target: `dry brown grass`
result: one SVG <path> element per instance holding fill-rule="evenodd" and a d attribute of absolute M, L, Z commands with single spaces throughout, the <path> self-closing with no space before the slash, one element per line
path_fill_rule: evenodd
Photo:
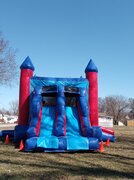
<path fill-rule="evenodd" d="M 110 147 L 105 149 L 105 153 L 96 153 L 98 152 L 88 153 L 28 153 L 20 152 L 11 145 L 4 145 L 2 142 L 0 145 L 0 179 L 32 179 L 32 180 L 37 179 L 80 179 L 89 179 L 93 180 L 98 179 L 134 179 L 134 128 L 126 127 L 115 127 L 115 131 L 117 139 L 116 143 L 112 143 Z"/>

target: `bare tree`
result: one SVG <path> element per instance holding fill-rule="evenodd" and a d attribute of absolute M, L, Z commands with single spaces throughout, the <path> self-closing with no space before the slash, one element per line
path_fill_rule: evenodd
<path fill-rule="evenodd" d="M 18 100 L 13 100 L 15 101 L 12 101 L 9 103 L 10 109 L 11 114 L 14 115 L 18 115 Z"/>
<path fill-rule="evenodd" d="M 132 97 L 130 100 L 129 98 L 129 102 L 130 108 L 129 117 L 132 119 L 134 119 L 134 99 Z"/>
<path fill-rule="evenodd" d="M 13 80 L 16 80 L 17 74 L 17 68 L 15 56 L 16 56 L 16 50 L 15 50 L 9 46 L 9 42 L 4 39 L 2 35 L 2 33 L 0 33 L 0 84 L 3 85 L 11 85 L 11 82 L 15 81 Z"/>
<path fill-rule="evenodd" d="M 105 99 L 100 97 L 98 99 L 98 111 L 102 113 L 106 112 L 105 111 Z"/>
<path fill-rule="evenodd" d="M 123 96 L 109 96 L 105 98 L 105 106 L 106 114 L 112 116 L 113 116 L 114 124 L 117 125 L 118 125 L 119 120 L 120 121 L 124 121 L 125 117 L 128 113 L 128 105 L 129 107 L 128 99 Z"/>
<path fill-rule="evenodd" d="M 0 110 L 0 114 L 2 114 L 11 115 L 10 111 L 4 108 L 3 108 L 1 109 Z"/>

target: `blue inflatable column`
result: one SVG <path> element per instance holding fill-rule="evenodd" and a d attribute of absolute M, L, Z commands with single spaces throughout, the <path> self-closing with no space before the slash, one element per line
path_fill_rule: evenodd
<path fill-rule="evenodd" d="M 30 123 L 29 128 L 27 132 L 27 134 L 28 138 L 35 137 L 39 136 L 40 128 L 41 119 L 42 113 L 42 88 L 40 87 L 36 87 L 34 90 L 33 94 L 33 98 L 31 104 L 32 107 L 30 109 Z"/>
<path fill-rule="evenodd" d="M 91 136 L 92 130 L 90 123 L 89 117 L 89 113 L 88 102 L 86 95 L 87 93 L 85 88 L 80 88 L 80 94 L 78 106 L 79 114 L 80 122 L 82 134 L 83 136 L 87 137 Z"/>
<path fill-rule="evenodd" d="M 60 136 L 65 136 L 66 132 L 66 123 L 65 108 L 65 99 L 64 90 L 64 86 L 59 85 L 57 88 L 57 98 L 56 113 L 56 119 L 55 124 L 54 135 L 59 137 Z"/>

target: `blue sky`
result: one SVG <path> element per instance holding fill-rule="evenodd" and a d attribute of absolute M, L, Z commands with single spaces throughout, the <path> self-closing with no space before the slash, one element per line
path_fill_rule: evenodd
<path fill-rule="evenodd" d="M 91 57 L 99 69 L 99 96 L 104 97 L 110 95 L 123 95 L 127 97 L 134 97 L 134 85 L 133 81 L 134 75 L 134 0 L 0 0 L 0 31 L 2 31 L 5 38 L 10 41 L 10 45 L 18 50 L 17 55 L 17 62 L 19 67 L 27 55 L 29 55 L 35 67 L 35 74 L 39 76 L 60 77 L 76 77 L 85 76 L 84 71 Z M 10 101 L 18 99 L 19 88 L 17 84 L 15 87 L 0 87 L 0 107 L 8 108 L 8 105 Z"/>

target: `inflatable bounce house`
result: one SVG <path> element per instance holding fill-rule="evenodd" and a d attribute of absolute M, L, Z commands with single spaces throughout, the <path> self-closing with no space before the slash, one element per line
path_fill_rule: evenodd
<path fill-rule="evenodd" d="M 15 143 L 19 143 L 22 139 L 25 143 L 25 151 L 32 151 L 55 152 L 77 151 L 80 150 L 98 150 L 100 142 L 105 141 L 109 138 L 113 143 L 115 138 L 113 131 L 104 127 L 98 126 L 98 70 L 92 60 L 90 60 L 85 70 L 86 78 L 59 78 L 43 77 L 33 76 L 34 67 L 29 57 L 27 57 L 20 67 L 21 71 L 20 80 L 19 110 L 18 124 L 15 128 L 14 133 L 14 139 Z"/>

